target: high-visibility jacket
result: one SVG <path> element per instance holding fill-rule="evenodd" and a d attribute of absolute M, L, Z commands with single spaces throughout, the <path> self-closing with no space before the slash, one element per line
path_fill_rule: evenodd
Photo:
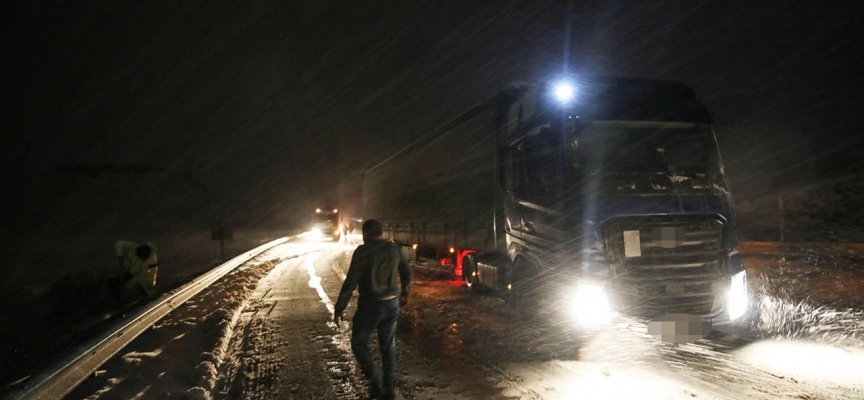
<path fill-rule="evenodd" d="M 158 249 L 153 243 L 138 243 L 121 240 L 115 244 L 116 255 L 120 261 L 122 274 L 125 288 L 130 289 L 136 286 L 140 287 L 148 296 L 154 294 L 158 270 Z M 136 251 L 140 246 L 145 244 L 151 247 L 151 255 L 146 259 L 142 259 L 137 255 Z"/>

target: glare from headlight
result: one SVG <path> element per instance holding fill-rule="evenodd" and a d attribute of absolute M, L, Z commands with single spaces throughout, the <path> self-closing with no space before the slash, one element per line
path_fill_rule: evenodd
<path fill-rule="evenodd" d="M 608 298 L 605 289 L 601 285 L 589 283 L 579 283 L 574 290 L 567 298 L 566 308 L 571 317 L 575 318 L 578 325 L 589 328 L 597 327 L 608 321 L 611 316 Z"/>
<path fill-rule="evenodd" d="M 749 301 L 746 271 L 740 271 L 731 277 L 729 290 L 727 300 L 728 302 L 727 307 L 730 321 L 733 321 L 739 318 L 745 314 L 749 305 Z"/>
<path fill-rule="evenodd" d="M 557 83 L 554 87 L 554 94 L 557 100 L 562 103 L 567 103 L 574 98 L 575 91 L 573 85 L 569 82 L 564 81 Z"/>

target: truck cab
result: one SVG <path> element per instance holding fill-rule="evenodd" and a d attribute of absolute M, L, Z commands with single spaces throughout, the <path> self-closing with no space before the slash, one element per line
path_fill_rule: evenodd
<path fill-rule="evenodd" d="M 746 311 L 746 275 L 737 254 L 734 208 L 709 114 L 690 87 L 678 83 L 624 78 L 595 78 L 578 83 L 571 99 L 561 99 L 554 85 L 544 85 L 518 97 L 511 107 L 501 155 L 506 250 L 513 265 L 508 284 L 512 290 L 532 292 L 532 286 L 544 285 L 549 295 L 562 299 L 571 297 L 574 316 L 602 318 L 606 309 L 636 316 L 653 317 L 670 314 L 697 315 L 717 323 L 734 320 Z"/>
<path fill-rule="evenodd" d="M 338 241 L 342 235 L 342 218 L 338 209 L 332 208 L 317 208 L 310 228 L 313 233 L 322 237 L 330 237 L 334 241 Z"/>
<path fill-rule="evenodd" d="M 598 325 L 616 313 L 651 318 L 682 315 L 719 324 L 742 317 L 748 306 L 746 274 L 738 258 L 734 206 L 715 137 L 711 116 L 690 87 L 676 82 L 615 77 L 586 77 L 575 80 L 515 86 L 481 103 L 426 134 L 366 171 L 364 178 L 364 215 L 382 221 L 385 237 L 424 254 L 446 254 L 453 258 L 454 272 L 472 287 L 488 287 L 532 308 L 568 309 L 580 326 Z"/>

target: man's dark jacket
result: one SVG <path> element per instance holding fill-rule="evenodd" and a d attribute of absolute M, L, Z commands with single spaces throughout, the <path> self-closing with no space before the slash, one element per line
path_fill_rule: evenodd
<path fill-rule="evenodd" d="M 358 308 L 373 302 L 391 299 L 401 295 L 407 296 L 413 282 L 413 274 L 408 264 L 404 258 L 397 244 L 382 239 L 371 241 L 360 246 L 354 251 L 348 272 L 340 292 L 335 308 L 337 315 L 343 312 L 352 296 L 355 289 L 359 290 Z M 396 281 L 397 274 L 401 283 L 401 290 Z"/>

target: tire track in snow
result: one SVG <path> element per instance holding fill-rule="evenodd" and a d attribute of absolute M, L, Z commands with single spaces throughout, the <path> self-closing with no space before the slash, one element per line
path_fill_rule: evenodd
<path fill-rule="evenodd" d="M 323 287 L 323 279 L 318 274 L 315 266 L 321 255 L 312 253 L 305 256 L 303 260 L 286 261 L 274 268 L 269 275 L 260 280 L 250 300 L 232 318 L 230 338 L 219 375 L 219 384 L 214 397 L 261 399 L 271 398 L 286 390 L 293 396 L 300 396 L 307 388 L 292 382 L 279 382 L 280 370 L 299 356 L 310 357 L 309 352 L 321 354 L 316 358 L 322 362 L 322 372 L 336 398 L 356 400 L 363 387 L 350 352 L 350 331 L 344 326 L 337 327 L 330 319 L 335 306 Z M 326 309 L 326 323 L 285 324 L 283 319 L 299 318 L 305 321 Z M 303 291 L 303 286 L 314 290 L 318 299 L 317 303 L 325 305 L 323 310 L 308 307 L 310 298 Z M 299 352 L 291 346 L 302 346 L 306 348 Z M 306 343 L 298 343 L 298 338 L 309 339 Z M 339 257 L 334 257 L 333 261 L 339 262 Z M 282 293 L 274 298 L 274 292 Z"/>
<path fill-rule="evenodd" d="M 317 335 L 314 340 L 325 347 L 324 355 L 329 379 L 335 388 L 339 398 L 350 399 L 356 399 L 360 391 L 359 372 L 354 361 L 350 346 L 350 329 L 347 323 L 337 325 L 331 319 L 326 325 L 336 333 Z M 321 276 L 318 275 L 314 263 L 318 259 L 318 255 L 308 258 L 304 266 L 309 278 L 308 285 L 315 290 L 330 315 L 335 312 L 334 304 L 324 289 Z M 344 279 L 344 271 L 347 271 L 347 264 L 342 269 L 340 263 L 346 263 L 343 252 L 333 253 L 328 270 L 334 273 L 341 283 Z"/>
<path fill-rule="evenodd" d="M 314 262 L 318 259 L 318 255 L 308 256 L 304 265 L 305 269 L 309 276 L 309 281 L 308 283 L 311 288 L 315 289 L 321 299 L 321 301 L 325 306 L 330 314 L 333 314 L 335 310 L 334 305 L 325 291 L 321 283 L 322 281 L 321 277 L 317 275 Z"/>

